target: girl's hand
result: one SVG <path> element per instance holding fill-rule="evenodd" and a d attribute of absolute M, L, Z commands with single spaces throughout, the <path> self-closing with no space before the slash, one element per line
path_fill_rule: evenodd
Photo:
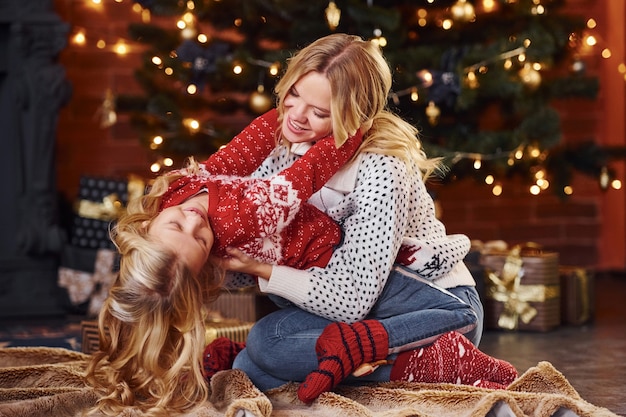
<path fill-rule="evenodd" d="M 247 255 L 242 251 L 233 247 L 226 248 L 227 256 L 222 258 L 213 256 L 211 256 L 211 260 L 214 264 L 223 269 L 238 272 L 240 272 L 266 279 L 270 278 L 272 271 L 272 265 L 258 261 Z"/>

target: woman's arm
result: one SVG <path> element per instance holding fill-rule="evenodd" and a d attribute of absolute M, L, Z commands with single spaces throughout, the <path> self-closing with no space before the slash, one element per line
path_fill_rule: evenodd
<path fill-rule="evenodd" d="M 324 268 L 313 268 L 303 271 L 283 266 L 274 266 L 269 280 L 258 280 L 261 291 L 281 296 L 310 312 L 334 320 L 352 322 L 365 318 L 375 303 L 385 284 L 401 244 L 411 210 L 407 197 L 413 179 L 402 162 L 396 158 L 377 154 L 362 154 L 360 166 L 355 189 L 336 206 L 329 210 L 328 214 L 341 225 L 344 232 L 343 242 L 334 252 L 329 264 Z"/>

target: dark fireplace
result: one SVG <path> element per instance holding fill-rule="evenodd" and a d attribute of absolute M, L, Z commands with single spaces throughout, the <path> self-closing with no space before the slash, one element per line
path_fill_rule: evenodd
<path fill-rule="evenodd" d="M 20 0 L 0 0 L 0 177 L 3 183 L 0 205 L 0 317 L 49 315 L 61 313 L 57 280 L 57 272 L 60 253 L 65 237 L 59 222 L 59 201 L 56 184 L 55 163 L 56 130 L 59 110 L 69 100 L 71 89 L 63 68 L 57 61 L 58 54 L 66 46 L 69 27 L 56 14 L 51 0 L 24 1 Z"/>

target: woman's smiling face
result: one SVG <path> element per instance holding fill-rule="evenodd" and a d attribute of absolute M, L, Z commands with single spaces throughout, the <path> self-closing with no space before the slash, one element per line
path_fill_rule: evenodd
<path fill-rule="evenodd" d="M 282 134 L 290 143 L 299 143 L 315 141 L 332 134 L 332 126 L 330 106 L 331 102 L 331 90 L 329 80 L 323 75 L 316 72 L 310 72 L 298 80 L 291 88 L 283 100 L 284 108 L 284 116 L 282 124 Z"/>

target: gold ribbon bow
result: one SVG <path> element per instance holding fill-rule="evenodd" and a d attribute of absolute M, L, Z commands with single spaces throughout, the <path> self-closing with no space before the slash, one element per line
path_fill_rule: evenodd
<path fill-rule="evenodd" d="M 104 197 L 101 202 L 86 200 L 79 200 L 76 204 L 76 211 L 80 217 L 109 221 L 117 219 L 124 211 L 124 207 L 122 202 L 117 194 L 113 193 Z M 143 180 L 135 176 L 131 176 L 127 184 L 129 201 L 142 195 L 144 191 L 145 185 Z"/>
<path fill-rule="evenodd" d="M 542 302 L 559 295 L 559 287 L 555 285 L 521 285 L 521 279 L 523 275 L 523 270 L 522 266 L 523 262 L 521 255 L 522 247 L 518 245 L 513 248 L 507 256 L 500 277 L 493 272 L 489 272 L 487 275 L 491 285 L 488 285 L 486 296 L 489 298 L 503 303 L 504 307 L 503 311 L 498 319 L 498 326 L 502 328 L 512 330 L 517 328 L 520 319 L 527 324 L 537 315 L 537 310 L 528 302 Z"/>
<path fill-rule="evenodd" d="M 77 212 L 80 217 L 95 219 L 99 220 L 108 221 L 116 219 L 121 213 L 123 206 L 117 194 L 113 193 L 104 197 L 102 202 L 98 202 L 87 200 L 79 200 L 77 206 Z"/>

